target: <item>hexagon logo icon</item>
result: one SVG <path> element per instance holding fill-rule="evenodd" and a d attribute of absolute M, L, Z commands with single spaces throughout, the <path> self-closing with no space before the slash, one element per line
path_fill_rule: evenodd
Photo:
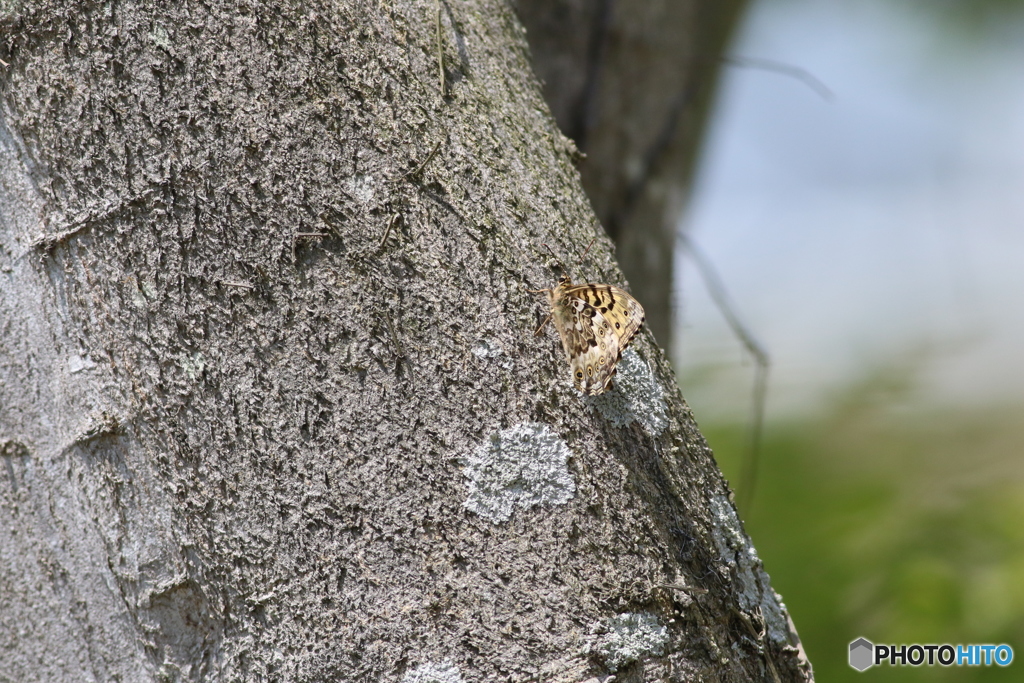
<path fill-rule="evenodd" d="M 873 665 L 873 655 L 874 647 L 871 642 L 862 637 L 850 643 L 849 648 L 849 665 L 853 668 L 862 672 Z"/>

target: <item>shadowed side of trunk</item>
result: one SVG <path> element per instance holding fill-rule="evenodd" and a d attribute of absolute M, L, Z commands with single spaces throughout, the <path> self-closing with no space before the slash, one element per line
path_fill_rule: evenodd
<path fill-rule="evenodd" d="M 652 331 L 663 348 L 672 349 L 672 334 L 675 236 L 689 193 L 725 49 L 747 3 L 743 1 L 711 2 L 704 0 L 516 0 L 517 11 L 528 31 L 532 65 L 543 83 L 543 92 L 560 127 L 586 156 L 580 163 L 584 187 L 601 222 L 615 242 L 617 258 L 636 295 L 644 302 Z"/>

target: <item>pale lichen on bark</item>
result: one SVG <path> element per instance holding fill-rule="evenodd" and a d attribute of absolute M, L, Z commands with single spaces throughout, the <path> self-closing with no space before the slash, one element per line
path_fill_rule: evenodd
<path fill-rule="evenodd" d="M 634 349 L 629 349 L 623 355 L 619 363 L 612 390 L 589 400 L 600 414 L 616 426 L 623 427 L 635 422 L 639 423 L 652 437 L 658 437 L 668 425 L 667 410 L 663 389 L 648 363 L 641 358 Z"/>
<path fill-rule="evenodd" d="M 573 496 L 577 487 L 567 466 L 572 451 L 546 424 L 524 423 L 493 434 L 471 454 L 466 456 L 463 473 L 467 479 L 468 493 L 464 506 L 469 510 L 496 523 L 507 521 L 516 509 L 527 509 L 540 505 L 565 505 Z"/>

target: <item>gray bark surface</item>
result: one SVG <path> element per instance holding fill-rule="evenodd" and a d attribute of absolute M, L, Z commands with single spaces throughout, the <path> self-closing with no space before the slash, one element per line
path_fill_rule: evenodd
<path fill-rule="evenodd" d="M 587 157 L 579 163 L 583 183 L 597 216 L 617 246 L 616 257 L 637 296 L 645 303 L 649 326 L 663 348 L 672 349 L 674 264 L 676 235 L 689 192 L 722 61 L 731 34 L 746 5 L 746 0 L 515 0 L 516 8 L 528 31 L 532 63 L 543 84 L 543 92 L 560 127 Z"/>
<path fill-rule="evenodd" d="M 601 236 L 583 267 L 591 278 L 624 285 L 572 164 L 572 145 L 558 131 L 529 67 L 525 38 L 511 8 L 502 2 L 440 2 L 397 3 L 23 3 L 0 12 L 0 274 L 0 675 L 15 681 L 582 681 L 616 672 L 617 680 L 810 680 L 790 622 L 734 512 L 726 485 L 678 390 L 663 354 L 646 333 L 622 362 L 618 387 L 600 400 L 585 400 L 570 385 L 566 361 L 552 331 L 533 337 L 545 305 L 537 290 L 556 278 L 541 243 L 546 241 L 568 264 L 596 234 Z M 443 54 L 445 94 L 438 75 L 438 44 Z"/>

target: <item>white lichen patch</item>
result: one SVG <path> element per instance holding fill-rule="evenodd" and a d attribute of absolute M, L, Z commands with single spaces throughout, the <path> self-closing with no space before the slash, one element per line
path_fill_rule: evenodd
<path fill-rule="evenodd" d="M 96 363 L 89 358 L 77 355 L 70 355 L 67 360 L 69 373 L 71 374 L 75 374 L 84 370 L 89 370 L 96 367 Z"/>
<path fill-rule="evenodd" d="M 149 278 L 145 278 L 140 281 L 139 285 L 141 293 L 149 300 L 155 300 L 158 295 L 158 290 L 155 281 Z"/>
<path fill-rule="evenodd" d="M 191 381 L 196 381 L 202 374 L 205 369 L 205 359 L 203 355 L 197 352 L 190 355 L 184 354 L 179 354 L 179 366 Z"/>
<path fill-rule="evenodd" d="M 344 183 L 348 193 L 364 204 L 368 204 L 373 200 L 375 193 L 375 179 L 370 175 L 358 175 L 347 178 Z"/>
<path fill-rule="evenodd" d="M 644 657 L 662 655 L 669 640 L 668 628 L 661 626 L 656 616 L 646 613 L 624 613 L 606 620 L 595 628 L 597 636 L 589 649 L 600 656 L 609 670 L 614 672 Z"/>
<path fill-rule="evenodd" d="M 505 357 L 504 350 L 500 344 L 494 340 L 480 339 L 475 343 L 471 349 L 471 353 L 479 359 L 492 361 L 497 360 L 499 367 L 507 370 L 511 369 L 513 364 L 509 359 Z"/>
<path fill-rule="evenodd" d="M 402 679 L 402 683 L 464 683 L 460 670 L 449 659 L 438 663 L 428 662 L 408 671 Z"/>
<path fill-rule="evenodd" d="M 524 423 L 496 433 L 466 458 L 463 473 L 468 480 L 468 495 L 464 505 L 467 509 L 495 523 L 507 521 L 516 508 L 527 508 L 542 504 L 566 504 L 575 494 L 576 486 L 567 464 L 571 453 L 567 445 L 546 425 L 535 423 Z"/>
<path fill-rule="evenodd" d="M 783 612 L 784 607 L 778 595 L 770 587 L 770 580 L 754 547 L 748 541 L 742 530 L 740 521 L 730 500 L 723 494 L 711 496 L 710 509 L 713 519 L 712 536 L 722 562 L 732 569 L 732 578 L 737 583 L 739 607 L 748 614 L 759 608 L 764 619 L 769 638 L 780 643 L 786 643 L 790 640 L 788 618 Z"/>
<path fill-rule="evenodd" d="M 592 403 L 602 415 L 616 426 L 627 426 L 636 420 L 651 436 L 658 436 L 668 427 L 667 409 L 662 388 L 650 367 L 633 349 L 629 349 L 623 355 L 618 365 L 618 370 L 611 390 L 590 399 Z"/>
<path fill-rule="evenodd" d="M 474 345 L 471 350 L 474 355 L 481 359 L 487 359 L 500 357 L 503 353 L 502 347 L 496 342 L 485 339 L 479 339 Z"/>

